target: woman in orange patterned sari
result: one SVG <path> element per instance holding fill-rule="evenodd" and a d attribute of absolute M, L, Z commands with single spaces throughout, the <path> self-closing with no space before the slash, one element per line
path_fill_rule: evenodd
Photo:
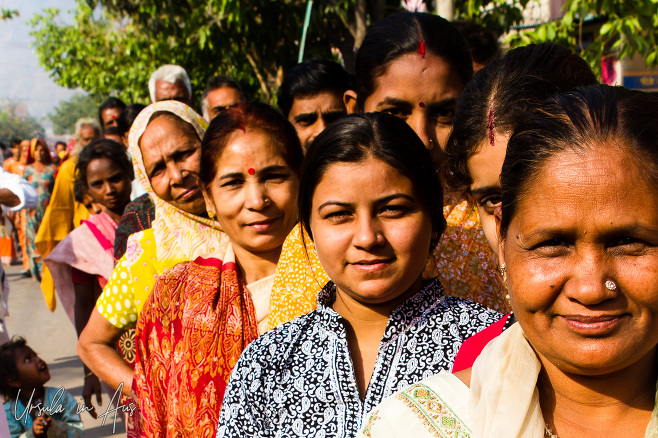
<path fill-rule="evenodd" d="M 139 437 L 183 436 L 214 437 L 224 390 L 233 367 L 246 345 L 267 329 L 272 282 L 284 240 L 297 221 L 296 202 L 302 151 L 294 129 L 278 112 L 265 104 L 247 103 L 225 111 L 212 121 L 202 141 L 199 185 L 203 191 L 208 213 L 230 238 L 231 244 L 225 250 L 215 250 L 192 261 L 179 264 L 159 277 L 153 291 L 143 306 L 137 325 L 137 355 L 133 385 L 141 408 Z"/>

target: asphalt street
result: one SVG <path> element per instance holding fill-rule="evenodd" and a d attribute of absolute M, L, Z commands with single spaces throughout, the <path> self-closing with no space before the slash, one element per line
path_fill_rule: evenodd
<path fill-rule="evenodd" d="M 10 282 L 9 313 L 6 323 L 9 336 L 18 335 L 23 336 L 36 353 L 49 364 L 51 379 L 46 386 L 63 387 L 72 394 L 78 403 L 82 404 L 81 394 L 84 374 L 83 367 L 76 350 L 77 337 L 74 327 L 60 306 L 52 313 L 47 307 L 38 283 L 30 278 L 26 278 L 21 275 L 22 265 L 4 267 Z M 99 437 L 125 437 L 125 427 L 119 411 L 115 417 L 109 402 L 110 396 L 104 391 L 102 406 L 95 408 L 99 414 L 107 413 L 104 426 L 101 418 L 94 420 L 86 411 L 81 414 L 85 428 L 84 437 L 94 438 Z"/>

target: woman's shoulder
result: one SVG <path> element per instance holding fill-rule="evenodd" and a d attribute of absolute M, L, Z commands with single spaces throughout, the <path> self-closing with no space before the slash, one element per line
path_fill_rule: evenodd
<path fill-rule="evenodd" d="M 376 406 L 365 418 L 362 429 L 357 436 L 362 437 L 380 438 L 416 436 L 445 436 L 446 432 L 451 436 L 468 437 L 472 435 L 468 425 L 468 415 L 469 389 L 458 377 L 453 374 L 443 371 L 395 393 Z"/>

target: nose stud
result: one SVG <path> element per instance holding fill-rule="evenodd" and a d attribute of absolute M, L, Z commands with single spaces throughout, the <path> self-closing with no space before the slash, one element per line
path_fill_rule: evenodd
<path fill-rule="evenodd" d="M 607 289 L 611 291 L 615 291 L 617 288 L 617 286 L 614 281 L 610 280 L 607 280 L 605 283 L 606 290 Z"/>

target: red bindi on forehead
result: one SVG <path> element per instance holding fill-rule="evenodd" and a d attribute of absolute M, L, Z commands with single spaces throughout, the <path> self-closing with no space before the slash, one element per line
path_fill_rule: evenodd
<path fill-rule="evenodd" d="M 248 170 L 248 174 L 250 175 L 254 175 L 255 173 L 255 169 L 253 168 L 249 168 Z"/>

